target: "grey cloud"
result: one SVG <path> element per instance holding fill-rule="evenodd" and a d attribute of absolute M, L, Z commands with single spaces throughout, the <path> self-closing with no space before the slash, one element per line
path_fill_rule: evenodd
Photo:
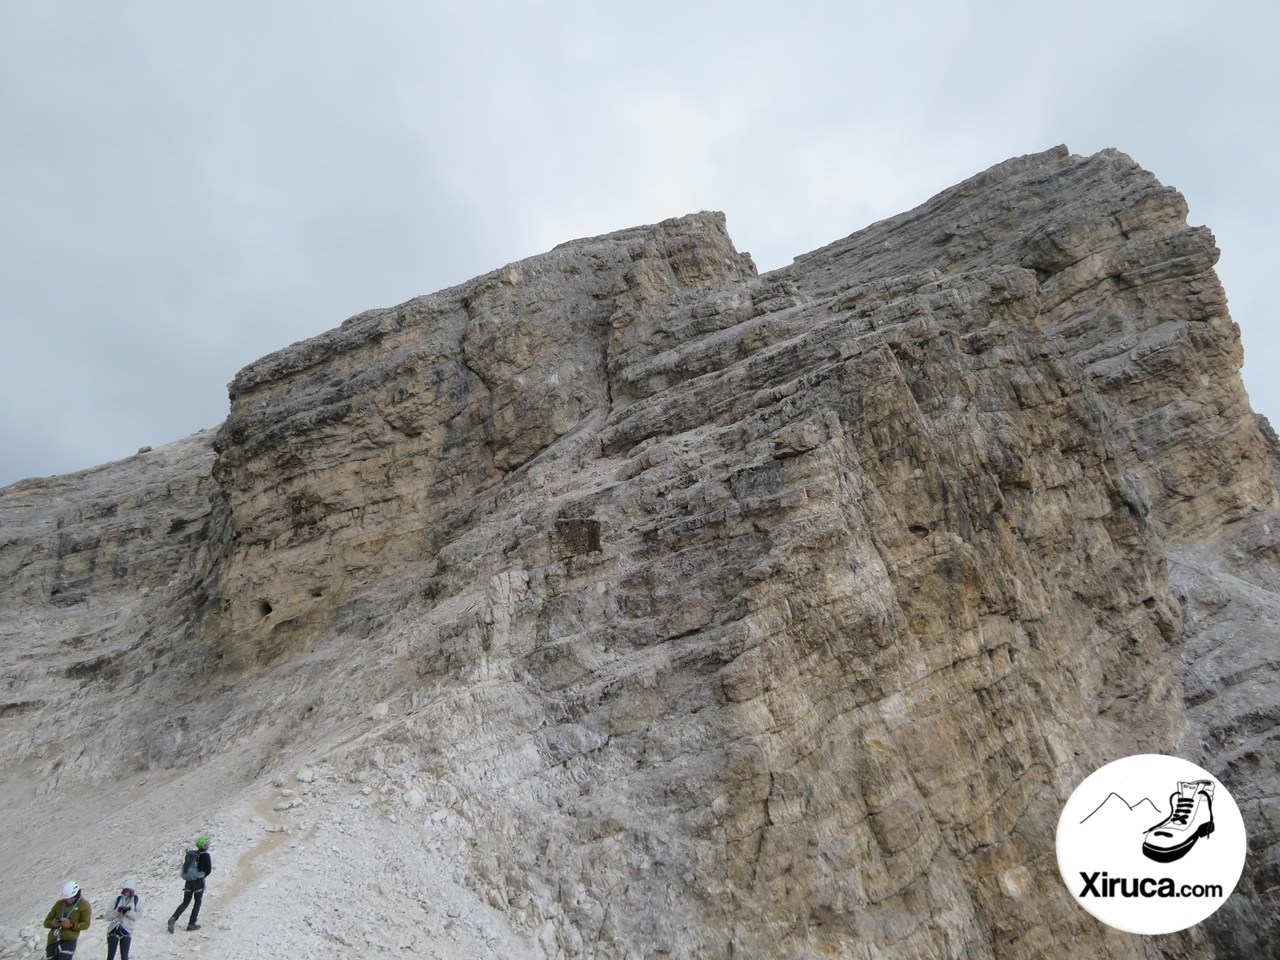
<path fill-rule="evenodd" d="M 873 13 L 835 2 L 798 5 L 786 17 L 773 5 L 658 3 L 626 10 L 587 3 L 493 3 L 463 10 L 408 2 L 189 6 L 153 2 L 83 8 L 13 3 L 0 10 L 0 126 L 13 134 L 0 142 L 1 284 L 0 482 L 88 466 L 216 424 L 226 413 L 225 385 L 242 365 L 366 309 L 423 294 L 569 239 L 706 208 L 724 209 L 735 239 L 765 269 L 907 207 L 1003 158 L 1065 142 L 1079 153 L 1116 145 L 1189 196 L 1193 218 L 1215 228 L 1224 254 L 1220 269 L 1245 338 L 1249 389 L 1259 410 L 1280 412 L 1280 390 L 1269 382 L 1277 347 L 1266 322 L 1277 191 L 1265 168 L 1277 137 L 1265 98 L 1280 78 L 1268 44 L 1280 15 L 1258 4 L 1221 11 L 1190 4 L 1148 8 L 1085 2 L 1049 23 L 1025 4 L 907 4 Z"/>

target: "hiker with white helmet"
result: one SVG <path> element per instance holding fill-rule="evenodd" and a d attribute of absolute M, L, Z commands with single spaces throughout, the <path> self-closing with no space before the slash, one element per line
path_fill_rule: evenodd
<path fill-rule="evenodd" d="M 108 913 L 107 952 L 107 960 L 114 960 L 118 946 L 121 960 L 128 960 L 134 926 L 142 912 L 136 883 L 131 880 L 125 882 L 113 906 Z"/>
<path fill-rule="evenodd" d="M 186 929 L 191 931 L 200 929 L 198 918 L 205 889 L 205 879 L 213 870 L 211 857 L 208 851 L 209 839 L 204 835 L 197 837 L 195 850 L 186 850 L 181 875 L 185 883 L 183 900 L 168 920 L 167 925 L 168 932 L 172 934 L 181 915 L 194 900 L 192 911 Z"/>
<path fill-rule="evenodd" d="M 46 960 L 65 960 L 74 954 L 79 934 L 91 925 L 91 908 L 82 895 L 79 885 L 73 881 L 67 881 L 62 890 L 62 897 L 55 901 L 44 921 L 44 926 L 49 929 L 45 956 Z"/>

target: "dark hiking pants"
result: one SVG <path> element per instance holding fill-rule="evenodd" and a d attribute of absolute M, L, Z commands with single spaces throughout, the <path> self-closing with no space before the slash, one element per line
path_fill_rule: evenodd
<path fill-rule="evenodd" d="M 197 923 L 205 887 L 203 881 L 188 882 L 184 892 L 184 897 L 180 906 L 174 913 L 171 918 L 175 923 L 194 900 L 189 922 L 191 924 Z"/>
<path fill-rule="evenodd" d="M 131 942 L 131 934 L 120 926 L 109 931 L 107 935 L 107 960 L 114 960 L 118 944 L 121 960 L 129 960 L 129 953 Z"/>

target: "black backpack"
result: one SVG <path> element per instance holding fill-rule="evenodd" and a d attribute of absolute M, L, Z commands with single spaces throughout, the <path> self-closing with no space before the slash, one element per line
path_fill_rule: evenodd
<path fill-rule="evenodd" d="M 188 849 L 185 854 L 181 872 L 181 876 L 184 881 L 192 881 L 201 879 L 203 875 L 199 869 L 198 863 L 199 851 L 195 849 Z"/>

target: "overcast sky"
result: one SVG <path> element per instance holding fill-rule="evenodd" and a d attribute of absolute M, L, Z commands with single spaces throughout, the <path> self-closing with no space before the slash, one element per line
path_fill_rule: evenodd
<path fill-rule="evenodd" d="M 1280 419 L 1280 356 L 1269 291 L 1280 257 L 1277 174 L 1280 6 L 1272 3 L 872 3 L 703 3 L 430 3 L 405 0 L 187 3 L 0 1 L 0 482 L 85 468 L 219 424 L 227 412 L 226 383 L 254 358 L 337 325 L 350 314 L 428 293 L 569 240 L 705 209 L 724 210 L 732 237 L 765 270 L 901 210 L 1003 159 L 1064 143 L 1081 155 L 1115 145 L 1189 198 L 1192 224 L 1209 224 L 1223 253 L 1218 267 L 1246 344 L 1246 381 L 1256 410 Z"/>

